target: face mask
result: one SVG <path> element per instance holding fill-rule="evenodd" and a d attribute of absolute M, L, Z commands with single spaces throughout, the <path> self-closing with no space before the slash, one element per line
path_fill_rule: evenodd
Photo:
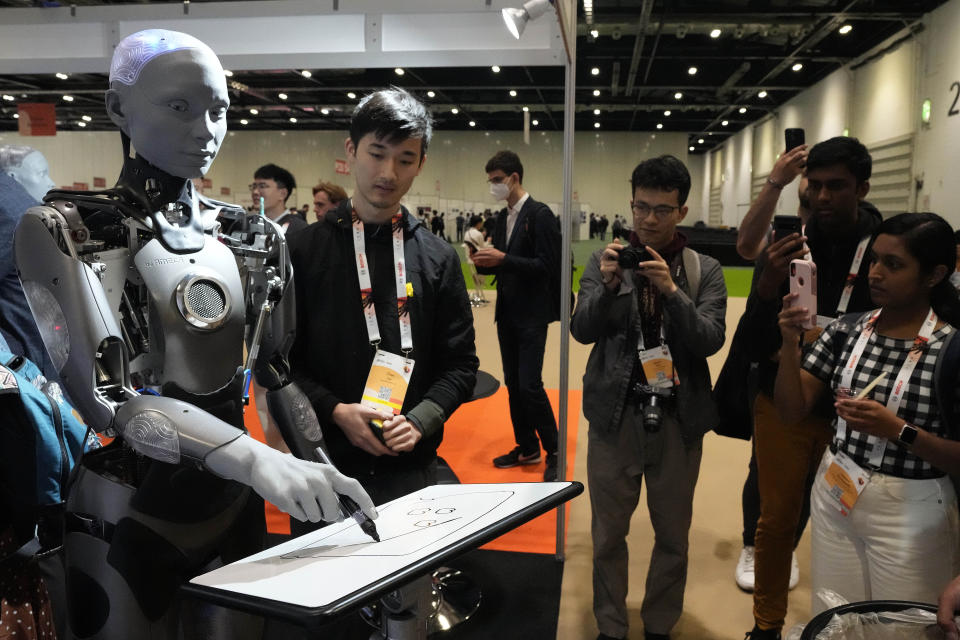
<path fill-rule="evenodd" d="M 509 185 L 503 182 L 499 183 L 490 183 L 490 194 L 498 201 L 506 200 L 510 191 Z"/>

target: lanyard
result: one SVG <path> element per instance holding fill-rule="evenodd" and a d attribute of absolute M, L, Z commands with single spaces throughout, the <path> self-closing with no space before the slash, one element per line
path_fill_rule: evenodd
<path fill-rule="evenodd" d="M 868 235 L 861 239 L 857 247 L 842 293 L 837 309 L 837 318 L 846 313 L 854 288 L 863 259 L 871 236 Z"/>
<path fill-rule="evenodd" d="M 399 212 L 391 218 L 393 257 L 395 276 L 398 317 L 400 327 L 401 349 L 406 357 L 413 348 L 411 321 L 407 303 L 406 272 L 403 242 L 403 214 Z M 353 240 L 361 298 L 370 344 L 378 348 L 381 340 L 372 293 L 372 284 L 365 247 L 364 226 L 354 208 L 352 215 Z"/>
<path fill-rule="evenodd" d="M 931 308 L 897 377 L 885 406 L 896 415 L 902 402 L 907 384 L 922 354 L 925 345 L 929 342 L 937 323 L 937 316 Z M 876 323 L 882 310 L 874 311 L 859 337 L 841 374 L 841 387 L 851 388 L 856 367 L 870 338 L 874 334 Z M 868 441 L 871 446 L 869 461 L 871 465 L 879 468 L 882 460 L 886 442 L 874 436 L 869 436 Z M 840 440 L 845 440 L 847 436 L 846 421 L 838 417 L 837 422 L 837 435 Z"/>

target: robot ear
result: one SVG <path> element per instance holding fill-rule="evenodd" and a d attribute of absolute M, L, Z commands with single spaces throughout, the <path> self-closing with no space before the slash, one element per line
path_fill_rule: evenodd
<path fill-rule="evenodd" d="M 108 115 L 114 124 L 123 131 L 127 133 L 127 119 L 123 112 L 122 105 L 123 97 L 119 91 L 115 89 L 109 89 L 105 95 L 106 108 Z"/>

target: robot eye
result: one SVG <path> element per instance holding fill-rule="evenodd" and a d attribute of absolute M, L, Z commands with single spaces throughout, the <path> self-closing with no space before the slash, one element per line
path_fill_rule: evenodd
<path fill-rule="evenodd" d="M 188 103 L 184 100 L 175 100 L 168 103 L 168 106 L 175 111 L 180 112 L 186 112 L 188 109 Z"/>

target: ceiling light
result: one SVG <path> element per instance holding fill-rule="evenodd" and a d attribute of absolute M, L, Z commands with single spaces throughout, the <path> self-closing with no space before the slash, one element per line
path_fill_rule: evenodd
<path fill-rule="evenodd" d="M 15 100 L 14 96 L 7 94 L 5 94 L 1 97 L 5 100 L 9 101 L 13 101 Z"/>
<path fill-rule="evenodd" d="M 395 74 L 399 76 L 403 76 L 405 72 L 404 71 L 403 69 L 399 67 L 394 69 Z"/>
<path fill-rule="evenodd" d="M 746 107 L 742 107 L 739 109 L 739 113 L 741 114 L 745 114 L 747 110 Z"/>
<path fill-rule="evenodd" d="M 453 114 L 457 114 L 459 113 L 459 109 L 455 107 L 451 108 L 451 113 Z"/>
<path fill-rule="evenodd" d="M 519 39 L 525 29 L 528 22 L 539 17 L 548 11 L 551 7 L 550 0 L 528 0 L 521 9 L 513 8 L 504 8 L 501 12 L 502 17 L 508 30 L 514 38 Z"/>
<path fill-rule="evenodd" d="M 533 126 L 538 126 L 539 122 L 539 121 L 535 119 L 531 121 Z"/>
<path fill-rule="evenodd" d="M 658 130 L 663 128 L 663 124 L 661 123 L 657 123 L 656 127 Z"/>
<path fill-rule="evenodd" d="M 522 109 L 523 112 L 529 112 L 529 107 L 525 106 L 523 106 Z"/>
<path fill-rule="evenodd" d="M 252 115 L 258 115 L 259 111 L 259 110 L 255 108 L 251 108 L 248 112 Z"/>
<path fill-rule="evenodd" d="M 602 94 L 601 93 L 599 89 L 595 89 L 594 91 L 593 89 L 593 95 L 594 97 L 598 97 Z"/>
<path fill-rule="evenodd" d="M 297 123 L 297 118 L 295 117 L 290 117 L 289 120 L 292 123 Z"/>
<path fill-rule="evenodd" d="M 595 76 L 598 76 L 600 73 L 600 69 L 597 67 L 593 67 L 591 70 L 591 74 Z"/>
<path fill-rule="evenodd" d="M 69 79 L 67 78 L 69 77 L 67 74 L 63 73 L 56 73 L 55 76 L 60 79 L 63 80 Z"/>
<path fill-rule="evenodd" d="M 721 125 L 725 127 L 729 125 L 729 121 L 727 120 L 723 120 L 721 123 Z"/>
<path fill-rule="evenodd" d="M 664 116 L 668 117 L 671 115 L 672 111 L 670 110 L 665 110 L 664 112 Z"/>
<path fill-rule="evenodd" d="M 227 77 L 231 77 L 234 75 L 232 71 L 227 69 L 224 69 L 224 75 Z"/>
<path fill-rule="evenodd" d="M 691 146 L 688 147 L 689 151 L 695 151 L 695 147 Z"/>
<path fill-rule="evenodd" d="M 595 39 L 599 37 L 599 31 L 595 29 L 594 29 L 590 31 L 590 35 Z"/>
<path fill-rule="evenodd" d="M 709 33 L 710 37 L 715 39 L 720 37 L 721 33 L 722 33 L 720 29 L 719 28 L 715 28 Z"/>
<path fill-rule="evenodd" d="M 594 124 L 594 128 L 600 128 L 600 126 L 601 126 L 599 122 L 595 122 Z"/>
<path fill-rule="evenodd" d="M 279 93 L 278 95 L 279 99 L 283 100 L 287 100 L 288 99 L 288 95 L 285 93 Z"/>
<path fill-rule="evenodd" d="M 14 113 L 13 116 L 14 119 L 19 119 L 20 116 L 19 113 Z"/>
<path fill-rule="evenodd" d="M 301 75 L 306 78 L 310 78 L 312 77 L 312 73 L 308 70 L 301 70 Z"/>
<path fill-rule="evenodd" d="M 594 109 L 593 114 L 596 115 L 600 115 L 601 112 L 600 109 Z"/>
<path fill-rule="evenodd" d="M 762 90 L 758 93 L 758 97 L 762 99 L 768 96 L 767 92 L 764 90 Z"/>
<path fill-rule="evenodd" d="M 673 97 L 677 100 L 681 100 L 683 96 L 684 95 L 680 92 L 676 92 Z"/>
<path fill-rule="evenodd" d="M 83 115 L 81 119 L 86 122 L 88 122 L 92 121 L 92 119 L 91 117 L 87 115 Z"/>
<path fill-rule="evenodd" d="M 491 68 L 492 72 L 497 73 L 498 73 L 502 70 L 501 69 L 498 65 L 493 65 Z"/>
<path fill-rule="evenodd" d="M 86 122 L 80 121 L 76 123 L 80 128 L 86 127 Z"/>
<path fill-rule="evenodd" d="M 848 34 L 852 30 L 852 26 L 848 24 L 841 26 L 838 31 L 839 34 L 844 35 Z"/>
<path fill-rule="evenodd" d="M 476 125 L 475 121 L 472 121 L 472 120 L 468 123 L 470 127 L 475 127 Z"/>
<path fill-rule="evenodd" d="M 349 92 L 346 94 L 349 99 L 354 99 L 356 98 L 356 94 L 353 92 Z"/>
<path fill-rule="evenodd" d="M 509 94 L 512 97 L 516 97 L 517 95 L 517 91 L 515 90 L 511 90 L 510 89 Z"/>
<path fill-rule="evenodd" d="M 699 138 L 698 141 L 699 144 L 703 144 L 704 143 L 704 139 L 703 138 Z"/>
<path fill-rule="evenodd" d="M 435 93 L 433 90 L 427 92 L 427 96 L 430 98 L 434 98 L 436 94 Z"/>
<path fill-rule="evenodd" d="M 695 75 L 698 71 L 697 67 L 693 66 L 690 66 L 687 71 L 689 75 Z"/>
<path fill-rule="evenodd" d="M 70 95 L 64 95 L 63 98 L 64 101 L 70 102 L 74 101 L 74 97 Z"/>
<path fill-rule="evenodd" d="M 795 72 L 796 72 L 800 71 L 803 67 L 802 63 L 797 62 L 790 68 Z"/>
<path fill-rule="evenodd" d="M 330 111 L 328 108 L 322 108 L 321 110 L 321 114 L 324 115 L 328 115 Z"/>
<path fill-rule="evenodd" d="M 248 124 L 248 120 L 246 119 L 241 119 L 240 122 L 241 125 L 246 125 Z"/>

